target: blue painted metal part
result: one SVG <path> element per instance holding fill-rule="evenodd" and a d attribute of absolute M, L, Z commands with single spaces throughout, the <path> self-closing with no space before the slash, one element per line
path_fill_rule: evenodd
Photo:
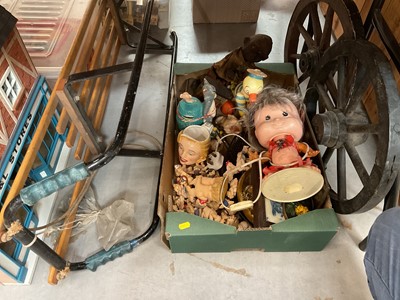
<path fill-rule="evenodd" d="M 110 261 L 112 261 L 117 258 L 132 251 L 133 249 L 130 242 L 129 241 L 125 241 L 117 244 L 110 248 L 108 251 L 104 250 L 100 251 L 93 255 L 89 257 L 85 260 L 86 265 L 86 269 L 88 269 L 92 271 L 96 271 L 97 267 L 98 267 L 105 264 Z"/>
<path fill-rule="evenodd" d="M 41 199 L 63 188 L 73 184 L 88 177 L 90 173 L 84 163 L 82 163 L 66 169 L 48 177 L 40 181 L 21 190 L 20 193 L 21 200 L 27 205 L 32 206 L 36 203 Z"/>

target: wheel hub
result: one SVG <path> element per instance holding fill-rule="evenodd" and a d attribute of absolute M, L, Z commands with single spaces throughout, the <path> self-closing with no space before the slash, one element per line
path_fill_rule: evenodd
<path fill-rule="evenodd" d="M 299 68 L 303 73 L 310 72 L 318 63 L 320 57 L 320 53 L 318 49 L 311 49 L 307 51 L 302 53 L 301 53 L 299 61 Z"/>
<path fill-rule="evenodd" d="M 336 149 L 342 147 L 346 139 L 347 135 L 346 122 L 346 118 L 344 114 L 339 110 L 334 110 L 332 111 L 327 111 L 321 114 L 317 114 L 313 117 L 312 122 L 313 127 L 318 143 L 327 147 Z"/>

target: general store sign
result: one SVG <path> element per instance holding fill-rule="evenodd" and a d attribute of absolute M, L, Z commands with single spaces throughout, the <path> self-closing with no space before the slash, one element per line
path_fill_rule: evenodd
<path fill-rule="evenodd" d="M 36 97 L 35 101 L 30 110 L 27 114 L 25 112 L 22 119 L 23 120 L 19 119 L 20 122 L 24 122 L 23 126 L 20 130 L 19 134 L 15 136 L 10 142 L 7 147 L 13 147 L 13 149 L 8 159 L 7 164 L 1 177 L 0 184 L 0 200 L 3 196 L 13 171 L 18 161 L 18 158 L 20 155 L 27 138 L 29 132 L 32 126 L 32 121 L 37 112 L 37 110 L 42 98 L 42 94 L 39 90 L 39 93 Z M 20 128 L 20 126 L 16 126 L 15 129 Z M 8 150 L 6 153 L 10 153 Z"/>

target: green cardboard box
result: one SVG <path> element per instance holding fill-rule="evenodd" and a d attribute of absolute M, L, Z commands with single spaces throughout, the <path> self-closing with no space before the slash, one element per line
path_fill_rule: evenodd
<path fill-rule="evenodd" d="M 184 91 L 183 82 L 189 77 L 205 73 L 212 64 L 185 64 L 179 63 L 174 66 L 174 84 L 170 104 L 162 169 L 160 180 L 158 214 L 161 220 L 161 237 L 165 244 L 175 253 L 202 252 L 226 252 L 242 250 L 283 251 L 321 251 L 329 242 L 340 228 L 336 214 L 329 204 L 329 199 L 327 195 L 325 208 L 316 209 L 302 215 L 289 219 L 266 228 L 255 228 L 239 231 L 235 227 L 223 224 L 183 212 L 171 212 L 168 208 L 173 192 L 172 182 L 174 177 L 174 166 L 177 161 L 175 114 L 177 102 L 177 95 Z M 270 82 L 283 86 L 297 86 L 297 81 L 292 63 L 268 63 L 257 65 L 261 68 L 269 71 Z"/>

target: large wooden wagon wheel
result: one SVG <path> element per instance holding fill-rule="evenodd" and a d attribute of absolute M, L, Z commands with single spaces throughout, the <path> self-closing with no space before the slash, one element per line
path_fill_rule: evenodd
<path fill-rule="evenodd" d="M 376 206 L 386 195 L 392 185 L 397 173 L 399 166 L 400 143 L 399 94 L 393 75 L 391 67 L 383 53 L 374 44 L 362 39 L 357 40 L 340 40 L 333 44 L 320 59 L 318 64 L 311 75 L 305 99 L 308 115 L 318 142 L 321 146 L 322 159 L 331 189 L 330 195 L 333 206 L 336 212 L 345 214 L 366 211 Z"/>
<path fill-rule="evenodd" d="M 300 0 L 296 6 L 291 18 L 289 24 L 285 41 L 284 58 L 284 62 L 291 62 L 295 67 L 300 84 L 309 78 L 312 71 L 317 64 L 319 59 L 328 48 L 337 40 L 342 38 L 349 39 L 364 38 L 364 31 L 362 21 L 358 10 L 355 4 L 352 0 Z M 334 27 L 338 29 L 334 32 L 339 36 L 333 36 L 332 31 Z M 322 17 L 321 6 L 325 12 Z"/>

